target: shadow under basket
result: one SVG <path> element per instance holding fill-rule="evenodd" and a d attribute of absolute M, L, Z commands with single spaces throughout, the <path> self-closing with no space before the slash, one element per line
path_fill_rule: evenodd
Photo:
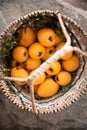
<path fill-rule="evenodd" d="M 58 92 L 55 96 L 49 98 L 43 99 L 35 99 L 35 104 L 37 111 L 37 113 L 41 113 L 43 114 L 57 112 L 62 110 L 63 109 L 64 109 L 70 105 L 78 99 L 87 89 L 87 58 L 82 55 L 79 55 L 76 51 L 75 53 L 79 56 L 80 60 L 80 66 L 76 73 L 76 74 L 72 83 L 63 89 Z M 0 82 L 0 88 L 1 90 L 8 99 L 20 109 L 31 112 L 33 113 L 31 96 L 29 95 L 23 90 L 17 87 L 14 87 L 14 86 L 10 81 L 2 80 Z M 15 32 L 22 26 L 26 23 L 33 18 L 36 18 L 36 22 L 38 19 L 38 17 L 52 17 L 56 19 L 57 19 L 57 15 L 58 11 L 42 10 L 40 11 L 36 11 L 28 14 L 11 23 L 6 29 L 0 36 L 0 51 L 2 48 L 2 46 L 6 37 L 9 35 L 14 35 Z M 76 22 L 69 18 L 64 15 L 61 14 L 64 24 L 72 40 L 72 42 L 82 50 L 87 51 L 87 36 L 84 32 L 83 30 Z M 1 68 L 0 71 L 0 75 L 1 77 L 4 73 Z M 0 62 L 1 64 L 1 60 L 0 58 Z"/>

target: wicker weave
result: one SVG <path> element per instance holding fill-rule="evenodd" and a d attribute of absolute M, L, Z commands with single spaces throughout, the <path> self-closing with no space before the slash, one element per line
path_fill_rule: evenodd
<path fill-rule="evenodd" d="M 51 113 L 59 111 L 65 108 L 70 105 L 78 99 L 87 89 L 87 78 L 86 74 L 87 66 L 87 59 L 81 55 L 79 56 L 80 58 L 81 64 L 79 69 L 77 75 L 72 83 L 69 88 L 68 88 L 64 91 L 61 93 L 57 94 L 51 98 L 47 99 L 39 100 L 35 100 L 35 104 L 37 111 L 37 113 Z M 8 86 L 4 80 L 1 80 L 0 83 L 0 88 L 1 90 L 8 99 L 14 104 L 21 109 L 28 111 L 33 111 L 32 106 L 31 97 L 27 95 L 27 94 L 22 91 L 20 91 L 16 88 L 12 88 L 14 89 L 14 94 L 11 90 L 12 86 Z M 86 44 L 87 40 L 87 36 L 82 29 L 76 22 L 69 18 L 64 15 L 62 15 L 63 20 L 67 27 L 70 31 L 70 35 L 73 35 L 73 38 L 74 42 L 78 43 L 77 46 L 81 48 L 81 49 L 86 51 L 87 49 Z M 0 39 L 1 44 L 0 45 L 0 49 L 2 43 L 3 44 L 5 38 L 8 34 L 12 34 L 16 31 L 18 27 L 22 25 L 24 21 L 28 19 L 29 17 L 34 16 L 40 15 L 55 16 L 57 15 L 58 11 L 43 10 L 41 11 L 37 11 L 24 16 L 25 17 L 18 18 L 20 19 L 16 20 L 9 25 L 5 31 L 1 34 Z M 41 70 L 38 70 L 41 72 L 42 68 Z"/>

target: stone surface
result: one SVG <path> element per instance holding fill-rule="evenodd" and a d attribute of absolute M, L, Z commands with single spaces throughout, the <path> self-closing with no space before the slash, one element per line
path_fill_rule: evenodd
<path fill-rule="evenodd" d="M 87 10 L 87 0 L 78 0 L 80 1 L 76 0 L 72 1 L 74 0 L 65 0 L 65 1 L 70 3 L 71 4 L 76 7 L 81 8 L 84 10 Z"/>
<path fill-rule="evenodd" d="M 54 130 L 86 130 L 87 128 L 87 93 L 83 95 L 80 99 L 69 107 L 59 113 L 55 114 L 45 115 L 40 115 L 36 116 L 26 112 L 22 111 L 21 111 L 8 101 L 8 98 L 7 100 L 1 92 L 0 95 L 0 100 L 1 98 L 0 105 L 0 130 L 44 130 L 49 130 L 47 129 Z M 85 0 L 73 0 L 75 1 L 69 0 L 43 0 L 45 1 L 37 0 L 10 0 L 0 0 L 0 32 L 2 32 L 5 28 L 8 25 L 14 20 L 30 12 L 41 9 L 52 9 L 59 10 L 61 13 L 66 15 L 73 19 L 80 25 L 81 25 L 85 32 L 87 33 L 87 1 Z M 30 119 L 31 115 L 33 119 L 33 120 Z"/>

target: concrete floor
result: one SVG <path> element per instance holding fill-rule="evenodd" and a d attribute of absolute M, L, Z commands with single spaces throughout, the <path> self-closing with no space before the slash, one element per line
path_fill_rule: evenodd
<path fill-rule="evenodd" d="M 30 12 L 40 9 L 56 9 L 60 10 L 63 14 L 65 14 L 70 17 L 77 21 L 82 27 L 85 31 L 87 34 L 87 0 L 49 0 L 43 0 L 45 1 L 37 0 L 0 0 L 0 32 L 2 32 L 6 27 L 6 23 L 7 25 L 9 24 L 14 20 Z M 55 127 L 52 128 L 52 130 L 87 130 L 87 93 L 83 95 L 81 99 L 71 106 L 59 114 L 60 122 L 59 122 L 61 126 Z M 1 92 L 0 97 L 0 130 L 46 130 L 49 128 L 51 129 L 51 126 L 46 128 L 38 128 L 38 126 L 37 124 L 37 128 L 31 128 L 26 126 L 26 127 L 23 126 L 14 121 L 14 119 L 13 119 L 8 111 L 5 106 L 5 97 L 4 97 Z M 63 122 L 65 126 L 63 128 L 62 126 Z M 76 121 L 74 122 L 75 119 L 78 119 L 77 123 Z M 63 116 L 63 121 L 61 121 L 62 119 Z M 75 112 L 75 113 L 72 112 L 76 111 Z M 57 123 L 56 125 L 58 125 Z"/>

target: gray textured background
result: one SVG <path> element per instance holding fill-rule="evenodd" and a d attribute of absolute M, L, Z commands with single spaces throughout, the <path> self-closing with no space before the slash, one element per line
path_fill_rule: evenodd
<path fill-rule="evenodd" d="M 22 112 L 14 107 L 3 95 L 0 91 L 0 130 L 50 130 L 87 130 L 87 93 L 84 94 L 79 100 L 69 107 L 59 113 L 52 115 L 48 115 L 43 117 L 42 115 L 36 118 L 33 114 L 33 116 L 31 115 L 26 112 L 25 114 L 22 110 Z M 81 25 L 85 32 L 87 33 L 87 0 L 44 0 L 0 0 L 0 34 L 6 27 L 6 25 L 8 25 L 14 20 L 30 12 L 41 9 L 51 9 L 60 10 L 61 13 L 66 15 L 73 19 L 80 25 Z M 31 121 L 31 125 L 27 125 L 30 124 Z M 15 111 L 16 113 L 16 115 L 15 116 Z M 29 116 L 29 120 L 28 117 L 28 115 Z M 32 118 L 30 118 L 31 116 L 32 116 Z M 33 124 L 37 123 L 36 124 L 36 125 Z M 17 115 L 18 115 L 18 117 L 16 116 Z"/>

